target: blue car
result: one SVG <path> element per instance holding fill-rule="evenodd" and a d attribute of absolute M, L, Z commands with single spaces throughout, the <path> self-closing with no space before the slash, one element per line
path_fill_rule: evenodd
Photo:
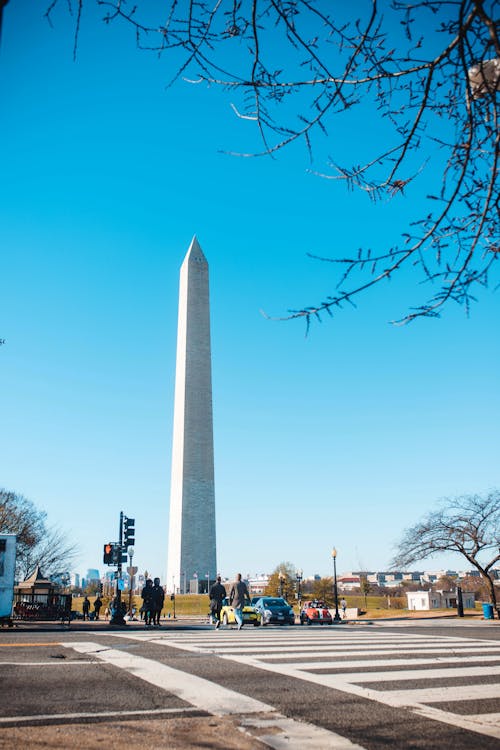
<path fill-rule="evenodd" d="M 292 608 L 282 597 L 276 597 L 264 596 L 257 600 L 254 605 L 255 608 L 260 615 L 260 622 L 262 626 L 269 624 L 278 624 L 283 625 L 288 624 L 293 625 L 295 622 L 295 616 Z"/>

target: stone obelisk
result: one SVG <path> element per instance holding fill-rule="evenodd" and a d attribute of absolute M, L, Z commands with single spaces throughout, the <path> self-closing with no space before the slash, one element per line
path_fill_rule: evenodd
<path fill-rule="evenodd" d="M 216 547 L 213 434 L 209 289 L 208 264 L 195 236 L 181 266 L 180 275 L 172 460 L 167 577 L 166 585 L 169 592 L 189 592 L 191 581 L 214 581 L 216 573 Z"/>

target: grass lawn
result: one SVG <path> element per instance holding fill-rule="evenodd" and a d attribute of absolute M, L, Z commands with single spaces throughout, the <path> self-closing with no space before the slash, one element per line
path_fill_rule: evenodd
<path fill-rule="evenodd" d="M 411 612 L 402 605 L 406 603 L 406 598 L 391 597 L 391 607 L 387 606 L 387 596 L 367 596 L 365 608 L 365 598 L 361 596 L 354 596 L 346 595 L 347 608 L 359 608 L 361 619 L 372 619 L 394 617 L 419 617 L 457 614 L 455 609 L 443 609 L 428 611 Z M 207 594 L 178 594 L 175 598 L 175 616 L 207 616 L 209 609 L 209 599 Z M 166 594 L 162 617 L 174 617 L 174 602 Z M 72 609 L 81 613 L 84 596 L 74 596 L 72 602 Z M 482 615 L 481 603 L 476 603 L 476 610 L 466 610 L 465 616 Z M 142 602 L 141 596 L 133 595 L 131 601 L 137 612 L 139 612 Z M 101 618 L 105 617 L 104 612 L 112 597 L 102 595 L 103 604 L 101 611 Z M 122 592 L 122 599 L 128 606 L 129 598 L 128 592 Z M 297 616 L 299 612 L 298 603 L 293 600 L 292 605 Z M 88 596 L 92 610 L 96 596 Z M 314 597 L 303 596 L 302 602 Z"/>

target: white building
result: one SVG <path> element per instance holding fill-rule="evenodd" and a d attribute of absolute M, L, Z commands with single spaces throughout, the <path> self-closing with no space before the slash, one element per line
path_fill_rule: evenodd
<path fill-rule="evenodd" d="M 360 589 L 360 577 L 356 575 L 350 575 L 347 574 L 340 576 L 337 580 L 339 588 L 345 591 L 352 591 Z"/>
<path fill-rule="evenodd" d="M 408 609 L 415 611 L 428 611 L 434 609 L 448 608 L 457 609 L 457 598 L 456 591 L 423 591 L 406 592 L 408 603 Z M 464 609 L 474 609 L 475 605 L 475 592 L 462 592 L 463 605 Z"/>
<path fill-rule="evenodd" d="M 266 574 L 258 574 L 254 576 L 247 574 L 246 580 L 250 591 L 252 595 L 256 595 L 263 594 L 268 584 L 270 575 Z"/>

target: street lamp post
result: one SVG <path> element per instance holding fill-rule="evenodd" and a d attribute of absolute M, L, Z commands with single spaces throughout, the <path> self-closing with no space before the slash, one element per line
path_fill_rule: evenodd
<path fill-rule="evenodd" d="M 131 619 L 132 615 L 131 613 L 132 607 L 132 596 L 134 580 L 133 560 L 134 550 L 134 546 L 129 546 L 127 550 L 128 555 L 129 559 L 129 595 L 128 608 L 129 616 Z"/>
<path fill-rule="evenodd" d="M 462 588 L 458 585 L 456 589 L 457 599 L 457 613 L 458 617 L 464 617 L 463 597 L 462 592 Z"/>
<path fill-rule="evenodd" d="M 333 560 L 334 570 L 334 590 L 335 610 L 335 614 L 333 620 L 334 623 L 338 623 L 342 621 L 339 614 L 338 603 L 338 592 L 337 583 L 336 560 L 337 552 L 336 548 L 333 548 L 331 554 Z"/>
<path fill-rule="evenodd" d="M 299 614 L 300 616 L 301 608 L 301 594 L 302 596 L 301 587 L 301 582 L 303 578 L 303 573 L 302 569 L 298 569 L 296 572 L 297 591 L 297 595 Z"/>

